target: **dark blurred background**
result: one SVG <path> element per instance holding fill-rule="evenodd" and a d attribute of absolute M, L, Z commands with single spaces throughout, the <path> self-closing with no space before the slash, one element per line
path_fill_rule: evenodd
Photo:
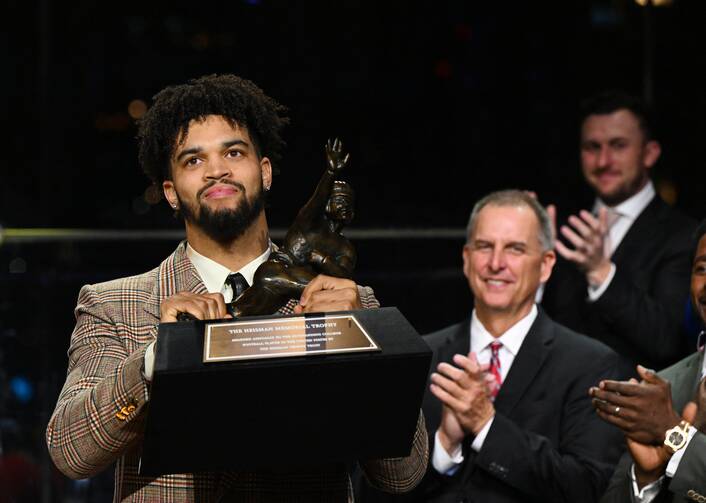
<path fill-rule="evenodd" d="M 89 482 L 72 482 L 54 472 L 45 455 L 43 432 L 65 376 L 67 347 L 73 323 L 72 311 L 80 285 L 146 271 L 156 266 L 177 245 L 181 227 L 163 201 L 155 205 L 145 197 L 148 184 L 136 161 L 135 122 L 160 88 L 205 74 L 231 72 L 250 79 L 290 109 L 292 121 L 285 134 L 289 146 L 273 186 L 269 216 L 271 227 L 284 230 L 310 194 L 323 168 L 323 146 L 328 136 L 340 136 L 353 157 L 347 178 L 358 192 L 357 215 L 351 229 L 360 257 L 356 280 L 373 286 L 384 305 L 397 305 L 421 333 L 445 326 L 468 315 L 470 298 L 459 267 L 464 225 L 474 200 L 491 190 L 512 187 L 536 190 L 541 200 L 571 209 L 592 204 L 579 170 L 577 109 L 581 97 L 616 86 L 646 97 L 654 106 L 664 153 L 653 175 L 663 198 L 699 220 L 706 214 L 706 187 L 702 174 L 706 129 L 704 1 L 674 0 L 658 7 L 633 0 L 584 0 L 547 2 L 403 1 L 395 2 L 235 0 L 228 2 L 60 2 L 49 0 L 8 0 L 4 26 L 5 84 L 3 107 L 9 149 L 0 170 L 0 502 L 100 502 L 112 499 L 111 473 Z M 70 229 L 101 231 L 81 234 Z"/>

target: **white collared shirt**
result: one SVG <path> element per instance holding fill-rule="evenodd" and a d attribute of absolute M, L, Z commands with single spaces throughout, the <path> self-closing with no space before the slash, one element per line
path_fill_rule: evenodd
<path fill-rule="evenodd" d="M 538 314 L 537 306 L 533 305 L 530 312 L 500 336 L 496 338 L 486 329 L 478 318 L 475 309 L 473 312 L 470 327 L 470 350 L 476 353 L 479 363 L 484 364 L 489 362 L 492 354 L 489 344 L 496 341 L 502 343 L 502 347 L 499 350 L 498 354 L 500 361 L 500 372 L 503 382 L 531 326 Z"/>
<path fill-rule="evenodd" d="M 607 238 L 608 240 L 608 248 L 611 257 L 635 221 L 654 198 L 656 194 L 652 181 L 648 180 L 647 184 L 638 192 L 623 202 L 609 209 L 617 214 L 617 218 L 609 230 Z M 611 261 L 611 268 L 609 274 L 602 284 L 594 287 L 588 286 L 588 295 L 589 301 L 595 301 L 603 294 L 610 284 L 616 272 L 616 265 Z M 602 200 L 596 199 L 593 209 L 593 213 L 597 214 L 600 209 L 607 206 Z"/>
<path fill-rule="evenodd" d="M 613 254 L 632 225 L 639 216 L 649 204 L 655 196 L 656 192 L 652 181 L 648 180 L 647 184 L 638 192 L 626 200 L 610 209 L 614 212 L 619 215 L 617 219 L 609 230 L 610 253 Z M 593 213 L 597 214 L 600 209 L 607 206 L 602 200 L 596 199 L 593 209 Z"/>
<path fill-rule="evenodd" d="M 495 341 L 501 342 L 502 346 L 498 352 L 500 363 L 500 372 L 503 383 L 506 378 L 514 360 L 519 351 L 524 340 L 538 314 L 536 303 L 527 315 L 497 338 L 492 335 L 483 325 L 477 317 L 475 309 L 472 314 L 470 329 L 470 349 L 475 353 L 480 364 L 489 363 L 492 354 L 489 344 Z M 440 443 L 437 430 L 435 437 L 434 450 L 432 454 L 432 465 L 440 473 L 453 474 L 464 459 L 460 445 L 453 453 L 447 453 Z M 480 451 L 494 420 L 494 415 L 483 427 L 471 444 L 471 448 L 476 452 Z"/>
<path fill-rule="evenodd" d="M 196 251 L 187 243 L 186 246 L 186 252 L 187 256 L 196 269 L 206 288 L 209 293 L 223 293 L 225 303 L 231 302 L 233 294 L 231 287 L 226 282 L 227 277 L 231 273 L 230 269 L 207 257 L 200 254 Z M 266 250 L 259 256 L 251 261 L 239 270 L 234 272 L 240 272 L 248 282 L 252 286 L 255 272 L 260 265 L 267 260 L 271 252 L 272 244 L 270 241 Z M 144 359 L 144 375 L 148 382 L 152 380 L 154 368 L 154 341 L 146 348 Z"/>
<path fill-rule="evenodd" d="M 226 284 L 227 277 L 233 272 L 228 268 L 209 258 L 200 254 L 187 243 L 186 248 L 187 257 L 191 260 L 209 293 L 221 292 L 226 303 L 231 302 L 233 293 L 230 285 Z M 249 285 L 252 285 L 255 272 L 260 265 L 268 259 L 271 252 L 271 242 L 265 251 L 259 256 L 234 273 L 240 273 L 247 281 Z"/>
<path fill-rule="evenodd" d="M 616 220 L 610 228 L 607 237 L 608 243 L 608 247 L 611 257 L 635 221 L 649 204 L 655 196 L 656 192 L 652 181 L 648 180 L 647 184 L 637 193 L 621 203 L 610 209 L 618 215 Z M 588 299 L 592 302 L 597 300 L 603 294 L 610 284 L 616 272 L 616 265 L 611 262 L 611 268 L 605 280 L 599 286 L 588 286 Z M 601 207 L 608 207 L 603 201 L 597 198 L 593 207 L 593 214 L 597 215 Z M 541 302 L 543 296 L 545 284 L 543 282 L 538 290 L 535 298 L 536 302 Z"/>

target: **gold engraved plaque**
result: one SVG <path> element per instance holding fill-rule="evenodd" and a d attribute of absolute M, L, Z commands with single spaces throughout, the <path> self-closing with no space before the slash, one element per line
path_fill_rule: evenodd
<path fill-rule="evenodd" d="M 246 320 L 206 325 L 203 363 L 236 360 L 265 358 L 366 351 L 380 351 L 379 347 L 351 313 L 347 315 L 325 315 L 313 317 L 289 317 L 250 321 Z"/>

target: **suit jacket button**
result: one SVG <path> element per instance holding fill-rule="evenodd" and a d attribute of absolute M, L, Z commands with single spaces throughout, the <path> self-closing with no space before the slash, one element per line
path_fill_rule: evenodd
<path fill-rule="evenodd" d="M 119 411 L 116 414 L 116 418 L 122 421 L 125 421 L 132 412 L 136 410 L 136 408 L 133 404 L 129 404 L 131 405 L 121 407 Z"/>

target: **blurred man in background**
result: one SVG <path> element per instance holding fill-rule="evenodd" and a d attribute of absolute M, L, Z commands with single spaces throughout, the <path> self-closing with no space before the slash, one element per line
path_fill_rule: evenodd
<path fill-rule="evenodd" d="M 696 226 L 693 221 L 667 205 L 656 193 L 649 173 L 661 155 L 661 146 L 655 138 L 648 110 L 638 99 L 620 92 L 608 92 L 589 99 L 583 103 L 580 148 L 583 175 L 597 196 L 592 211 L 582 210 L 557 229 L 567 244 L 557 238 L 556 249 L 560 257 L 554 274 L 546 286 L 541 304 L 554 319 L 570 328 L 600 340 L 613 348 L 623 357 L 625 369 L 632 372 L 637 362 L 657 368 L 673 363 L 687 353 L 684 326 L 685 313 L 688 303 L 688 285 L 692 251 L 691 234 Z M 556 220 L 556 209 L 550 206 L 549 213 Z"/>

